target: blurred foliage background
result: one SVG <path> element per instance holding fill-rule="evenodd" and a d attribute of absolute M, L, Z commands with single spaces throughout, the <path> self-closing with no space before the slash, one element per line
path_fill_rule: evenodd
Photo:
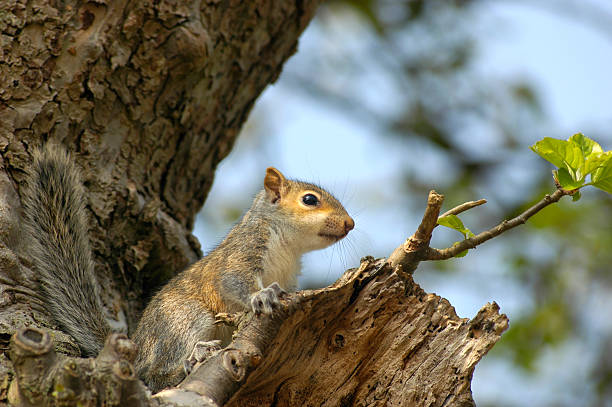
<path fill-rule="evenodd" d="M 539 1 L 336 0 L 325 3 L 302 39 L 298 54 L 288 63 L 278 83 L 264 93 L 232 153 L 217 172 L 217 180 L 195 229 L 205 247 L 213 247 L 247 207 L 268 165 L 277 165 L 289 175 L 318 181 L 334 191 L 356 217 L 358 229 L 342 247 L 330 249 L 326 259 L 307 259 L 302 286 L 324 286 L 366 254 L 386 256 L 413 231 L 421 216 L 428 191 L 433 188 L 445 194 L 447 209 L 466 200 L 486 198 L 489 203 L 462 216 L 465 224 L 476 233 L 518 213 L 554 189 L 549 165 L 527 149 L 544 136 L 566 139 L 578 131 L 599 142 L 606 151 L 612 149 L 610 75 L 587 77 L 564 60 L 586 65 L 597 64 L 600 72 L 612 73 L 612 47 L 590 42 L 612 44 L 612 10 L 605 0 Z M 511 319 L 510 330 L 476 369 L 472 389 L 479 406 L 612 406 L 612 198 L 590 187 L 577 204 L 568 198 L 540 213 L 522 227 L 476 249 L 465 258 L 422 265 L 414 277 L 425 289 L 447 297 L 462 317 L 471 317 L 487 301 L 496 300 Z M 511 45 L 525 30 L 537 45 L 531 54 Z M 436 247 L 446 247 L 461 236 L 437 229 L 434 241 Z M 530 60 L 543 68 L 544 76 L 530 73 Z M 568 58 L 547 60 L 548 53 Z"/>

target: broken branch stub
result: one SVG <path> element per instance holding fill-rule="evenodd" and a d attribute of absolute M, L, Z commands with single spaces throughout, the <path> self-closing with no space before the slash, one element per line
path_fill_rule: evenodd
<path fill-rule="evenodd" d="M 429 192 L 427 205 L 421 222 L 416 232 L 401 245 L 389 256 L 388 260 L 389 264 L 402 274 L 412 274 L 418 265 L 424 252 L 428 249 L 433 231 L 436 226 L 442 204 L 444 200 L 444 196 L 433 190 Z"/>

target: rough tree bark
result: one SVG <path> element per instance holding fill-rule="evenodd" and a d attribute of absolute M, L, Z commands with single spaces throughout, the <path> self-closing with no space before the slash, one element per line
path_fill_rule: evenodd
<path fill-rule="evenodd" d="M 284 62 L 296 49 L 298 37 L 312 17 L 319 1 L 223 1 L 134 1 L 8 0 L 0 2 L 0 169 L 0 402 L 4 402 L 15 373 L 13 363 L 31 370 L 28 360 L 45 361 L 35 366 L 62 366 L 64 389 L 77 373 L 99 368 L 103 375 L 113 375 L 144 404 L 163 402 L 162 398 L 151 400 L 133 378 L 129 363 L 134 353 L 122 338 L 112 337 L 94 365 L 90 361 L 56 356 L 50 344 L 60 353 L 77 356 L 78 349 L 70 337 L 56 329 L 37 293 L 37 283 L 20 230 L 20 190 L 33 148 L 49 140 L 65 144 L 82 170 L 89 198 L 90 232 L 104 304 L 110 316 L 132 329 L 151 291 L 200 255 L 199 244 L 189 231 L 212 183 L 215 167 L 229 152 L 236 136 L 260 92 L 278 77 Z M 331 405 L 395 403 L 409 405 L 473 404 L 468 386 L 475 364 L 499 337 L 505 325 L 494 306 L 486 306 L 472 322 L 458 318 L 447 300 L 425 293 L 407 276 L 400 278 L 392 269 L 368 258 L 357 271 L 349 271 L 335 287 L 299 295 L 302 300 L 288 307 L 277 339 L 266 341 L 262 360 L 229 404 L 320 404 L 321 400 Z M 91 394 L 93 385 L 99 389 L 122 388 L 86 382 L 79 384 L 88 395 L 111 405 L 125 405 L 124 395 Z M 39 392 L 36 404 L 53 403 L 58 396 L 56 383 L 33 380 Z M 24 325 L 32 328 L 15 336 L 9 353 L 9 338 Z M 61 397 L 80 397 L 72 392 Z"/>
<path fill-rule="evenodd" d="M 4 345 L 17 326 L 49 324 L 44 312 L 32 298 L 35 278 L 27 264 L 27 253 L 19 252 L 19 188 L 30 159 L 30 150 L 47 140 L 62 141 L 82 168 L 89 195 L 91 237 L 107 309 L 118 319 L 119 310 L 127 311 L 127 320 L 132 327 L 150 291 L 200 255 L 199 245 L 189 231 L 211 185 L 216 166 L 228 152 L 257 95 L 279 76 L 283 62 L 295 51 L 298 37 L 313 15 L 317 1 L 205 1 L 136 1 L 41 1 L 4 1 L 0 3 L 2 54 L 0 66 L 0 150 L 2 157 L 2 225 L 4 302 L 0 316 Z M 67 337 L 55 332 L 65 348 L 76 349 Z"/>

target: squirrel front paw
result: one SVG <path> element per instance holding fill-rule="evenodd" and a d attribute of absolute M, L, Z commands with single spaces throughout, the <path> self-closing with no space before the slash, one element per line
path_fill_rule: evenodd
<path fill-rule="evenodd" d="M 278 307 L 280 303 L 280 299 L 288 293 L 282 289 L 278 283 L 274 282 L 267 287 L 253 294 L 250 301 L 252 309 L 255 314 L 259 314 L 263 313 L 268 314 L 272 313 L 274 309 Z"/>

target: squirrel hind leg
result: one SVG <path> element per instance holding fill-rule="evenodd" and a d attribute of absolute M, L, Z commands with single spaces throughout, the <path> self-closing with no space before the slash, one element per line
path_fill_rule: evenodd
<path fill-rule="evenodd" d="M 222 349 L 221 344 L 221 340 L 213 340 L 209 341 L 198 341 L 195 345 L 188 359 L 184 360 L 184 371 L 186 375 L 189 375 L 190 373 L 197 364 L 202 363 L 211 357 L 217 352 Z"/>

